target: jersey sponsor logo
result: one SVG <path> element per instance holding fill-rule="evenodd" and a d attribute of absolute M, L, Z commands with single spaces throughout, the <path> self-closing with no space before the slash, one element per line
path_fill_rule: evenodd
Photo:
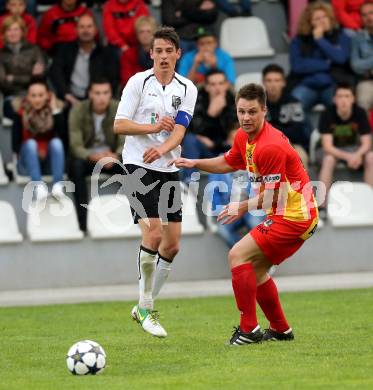
<path fill-rule="evenodd" d="M 159 114 L 157 113 L 151 113 L 151 124 L 156 124 L 159 120 Z"/>
<path fill-rule="evenodd" d="M 262 182 L 265 183 L 276 183 L 280 182 L 281 178 L 281 174 L 271 174 L 262 177 Z"/>
<path fill-rule="evenodd" d="M 262 181 L 262 176 L 253 175 L 249 175 L 249 179 L 250 183 L 261 183 Z"/>
<path fill-rule="evenodd" d="M 181 97 L 173 95 L 172 98 L 172 107 L 176 110 L 178 109 L 181 104 Z"/>
<path fill-rule="evenodd" d="M 249 181 L 252 183 L 265 183 L 263 184 L 272 183 L 277 183 L 281 181 L 281 174 L 274 174 L 263 176 L 252 174 L 250 175 L 249 176 Z"/>

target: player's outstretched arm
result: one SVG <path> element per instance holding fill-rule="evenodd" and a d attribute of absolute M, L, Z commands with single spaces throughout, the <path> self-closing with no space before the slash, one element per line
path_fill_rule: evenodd
<path fill-rule="evenodd" d="M 116 119 L 114 122 L 114 133 L 124 135 L 142 135 L 156 133 L 161 132 L 159 131 L 164 130 L 172 132 L 175 126 L 175 122 L 173 118 L 169 117 L 164 117 L 155 124 L 141 124 L 128 119 Z"/>
<path fill-rule="evenodd" d="M 179 158 L 174 160 L 169 163 L 169 165 L 175 164 L 176 167 L 181 168 L 195 168 L 211 173 L 224 173 L 233 172 L 234 170 L 225 160 L 224 156 L 218 156 L 218 157 L 207 159 L 193 159 Z"/>

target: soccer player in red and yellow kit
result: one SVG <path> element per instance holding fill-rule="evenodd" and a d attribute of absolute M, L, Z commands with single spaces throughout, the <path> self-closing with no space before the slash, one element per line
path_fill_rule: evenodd
<path fill-rule="evenodd" d="M 195 168 L 214 173 L 226 173 L 245 168 L 249 173 L 250 180 L 257 188 L 257 195 L 251 199 L 239 202 L 232 202 L 225 207 L 217 219 L 222 223 L 232 223 L 246 213 L 256 209 L 266 209 L 267 218 L 237 243 L 230 251 L 228 257 L 231 268 L 233 289 L 238 309 L 241 313 L 240 324 L 235 330 L 230 340 L 230 345 L 243 345 L 268 340 L 292 340 L 294 336 L 291 328 L 287 322 L 280 303 L 276 285 L 268 273 L 269 268 L 274 264 L 278 265 L 298 250 L 307 238 L 313 234 L 317 226 L 318 218 L 317 207 L 309 177 L 302 164 L 300 158 L 283 133 L 273 127 L 265 120 L 266 110 L 266 96 L 262 86 L 255 84 L 248 84 L 240 89 L 236 97 L 237 115 L 241 127 L 236 134 L 233 146 L 226 154 L 215 158 L 193 160 L 182 158 L 173 161 L 177 167 Z M 269 328 L 263 333 L 258 323 L 256 313 L 256 301 L 259 304 L 270 324 Z"/>

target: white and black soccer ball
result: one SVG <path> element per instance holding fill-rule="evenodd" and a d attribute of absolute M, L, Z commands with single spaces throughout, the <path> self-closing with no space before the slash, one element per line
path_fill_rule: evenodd
<path fill-rule="evenodd" d="M 97 343 L 93 341 L 89 340 L 83 340 L 85 341 L 80 341 L 74 344 L 69 350 L 66 358 L 67 366 L 70 372 L 75 375 L 85 375 L 90 374 L 95 375 L 103 372 L 106 364 L 106 354 L 102 347 Z"/>

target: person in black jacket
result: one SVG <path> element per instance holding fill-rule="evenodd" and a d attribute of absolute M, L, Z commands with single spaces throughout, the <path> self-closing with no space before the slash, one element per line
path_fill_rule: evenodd
<path fill-rule="evenodd" d="M 162 24 L 174 27 L 180 37 L 180 46 L 183 53 L 195 49 L 196 47 L 195 37 L 200 26 L 213 28 L 214 25 L 218 18 L 218 8 L 213 0 L 162 0 L 161 9 L 161 14 Z"/>
<path fill-rule="evenodd" d="M 199 91 L 195 108 L 193 119 L 191 123 L 191 131 L 186 133 L 182 145 L 182 156 L 188 158 L 205 158 L 214 157 L 227 151 L 230 147 L 227 141 L 230 132 L 237 123 L 237 116 L 235 106 L 234 94 L 230 91 L 230 85 L 226 78 L 225 73 L 220 70 L 211 70 L 206 75 L 206 83 L 203 88 Z M 182 177 L 183 181 L 188 182 L 194 169 L 185 169 L 182 173 Z"/>
<path fill-rule="evenodd" d="M 306 150 L 308 149 L 309 141 L 307 134 L 305 120 L 305 116 L 302 105 L 298 100 L 287 92 L 285 74 L 283 68 L 276 64 L 268 64 L 262 71 L 263 84 L 266 90 L 267 98 L 267 119 L 270 124 L 283 132 L 287 136 L 299 155 L 305 168 L 307 168 L 308 162 L 308 156 Z"/>
<path fill-rule="evenodd" d="M 77 41 L 61 45 L 58 50 L 54 58 L 50 71 L 50 77 L 53 85 L 56 91 L 57 96 L 65 101 L 70 105 L 74 105 L 81 100 L 86 99 L 89 84 L 91 80 L 103 77 L 108 79 L 112 86 L 114 92 L 119 84 L 119 62 L 117 57 L 110 48 L 103 47 L 95 41 L 97 30 L 95 22 L 92 16 L 88 14 L 84 14 L 79 20 L 77 26 L 78 37 Z"/>

